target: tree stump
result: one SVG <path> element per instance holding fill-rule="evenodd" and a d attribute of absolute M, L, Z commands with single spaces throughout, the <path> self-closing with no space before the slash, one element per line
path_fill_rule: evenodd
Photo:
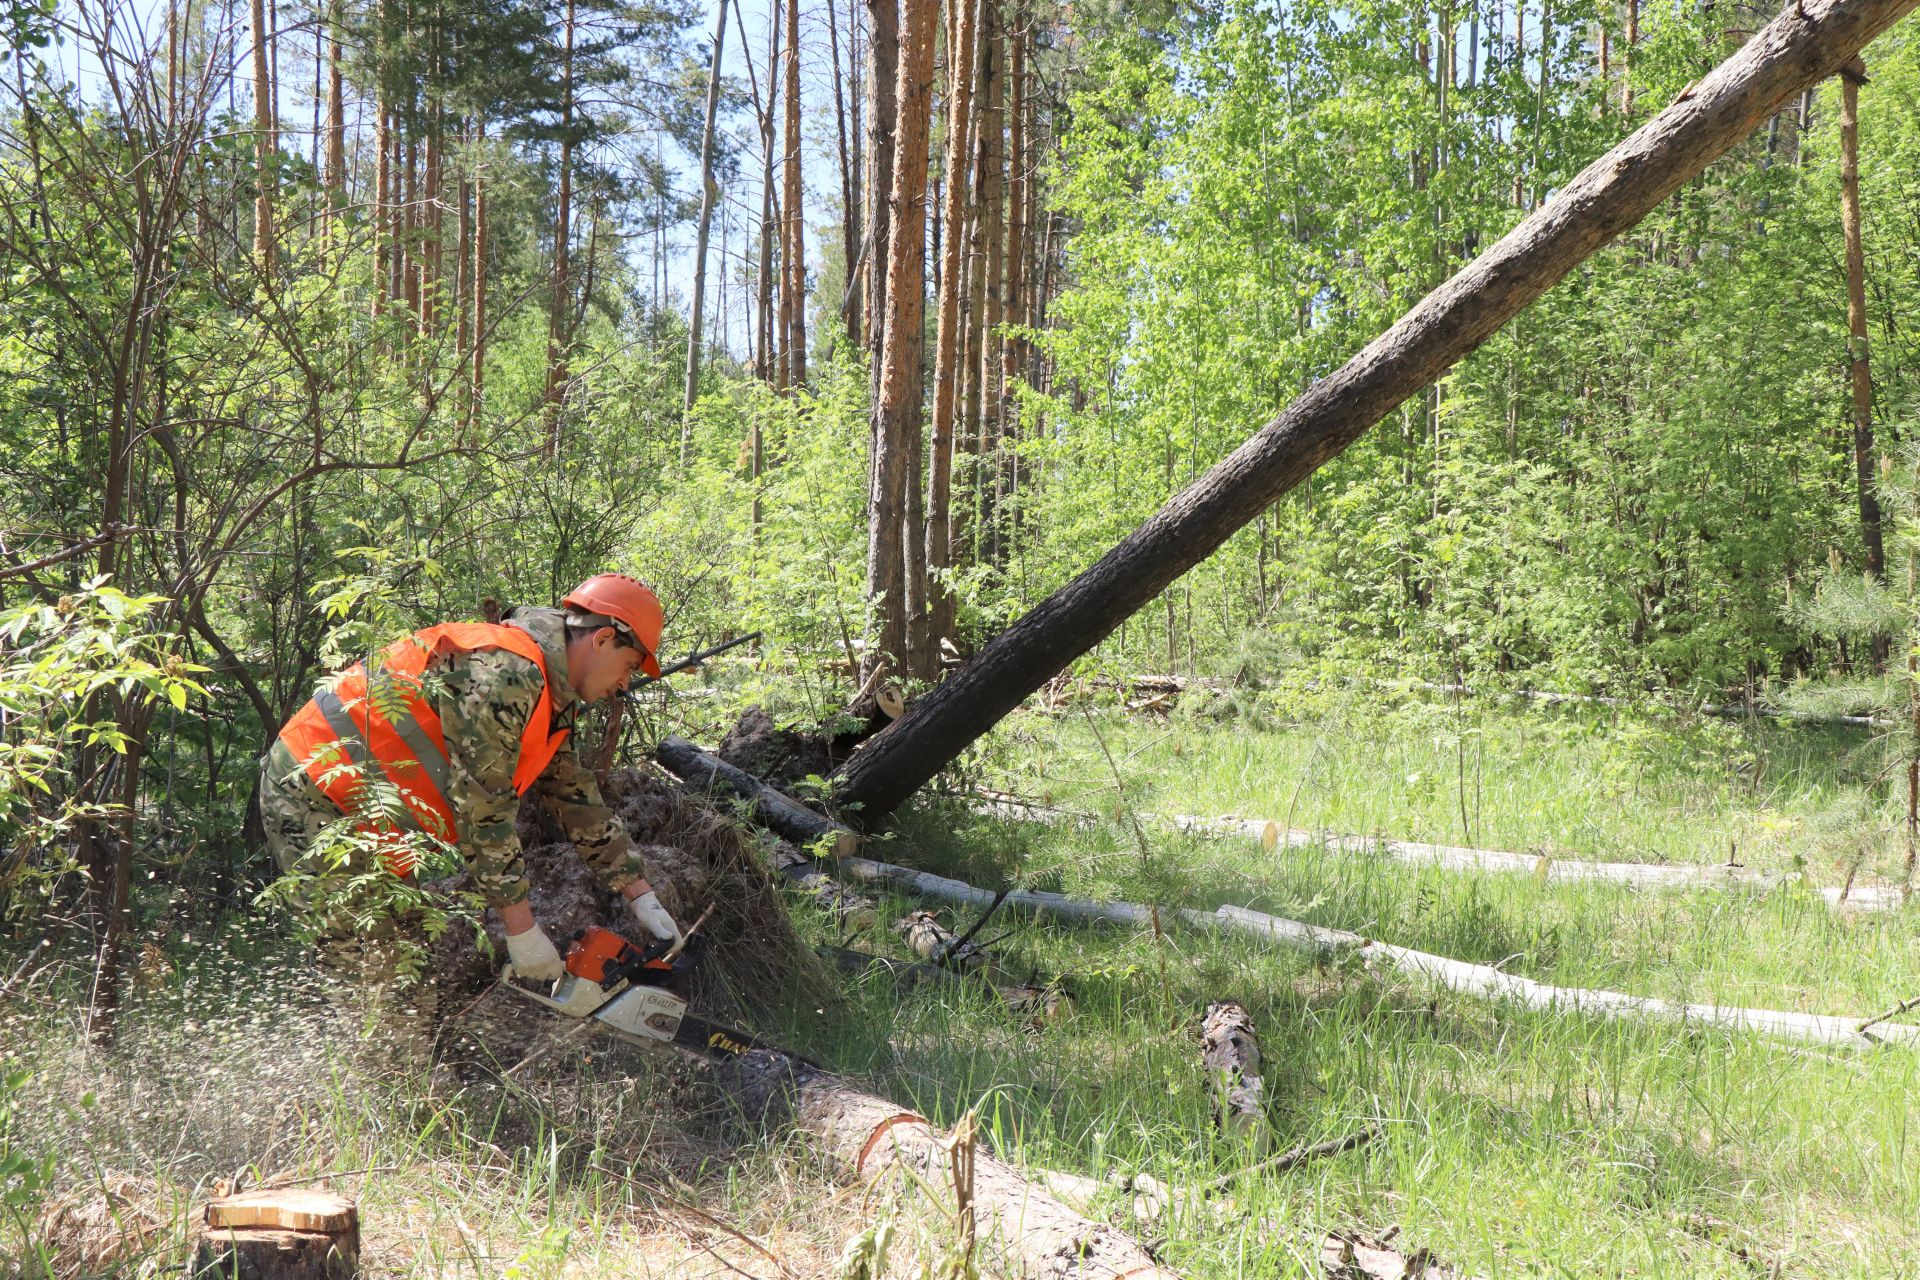
<path fill-rule="evenodd" d="M 352 1202 L 328 1192 L 293 1189 L 266 1189 L 225 1197 L 208 1203 L 190 1275 L 197 1280 L 350 1280 L 358 1274 L 359 1228 L 357 1209 Z"/>

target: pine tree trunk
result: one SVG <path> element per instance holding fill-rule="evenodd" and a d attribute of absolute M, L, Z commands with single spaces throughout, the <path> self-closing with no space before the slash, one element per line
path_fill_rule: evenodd
<path fill-rule="evenodd" d="M 270 70 L 270 50 L 272 34 L 268 26 L 265 0 L 251 0 L 255 118 L 254 140 L 257 184 L 254 213 L 253 242 L 255 257 L 263 275 L 270 276 L 274 268 L 273 185 L 273 157 L 276 150 L 274 100 L 275 82 Z"/>
<path fill-rule="evenodd" d="M 543 452 L 548 458 L 557 454 L 561 424 L 561 408 L 568 379 L 569 257 L 571 226 L 574 100 L 573 54 L 575 19 L 575 0 L 567 0 L 563 33 L 561 139 L 557 184 L 553 258 L 553 275 L 548 334 L 548 369 L 546 391 L 546 428 Z"/>
<path fill-rule="evenodd" d="M 785 287 L 782 309 L 787 324 L 788 386 L 797 390 L 806 384 L 806 262 L 804 240 L 804 209 L 802 195 L 802 165 L 803 149 L 798 28 L 799 20 L 799 0 L 786 0 L 785 127 L 785 163 L 783 194 L 787 232 L 783 260 Z"/>
<path fill-rule="evenodd" d="M 868 659 L 868 670 L 881 661 L 899 671 L 908 640 L 904 579 L 905 521 L 913 439 L 920 431 L 925 215 L 934 37 L 939 20 L 935 0 L 906 0 L 902 7 L 896 95 L 899 111 L 889 202 L 892 210 L 886 275 L 887 287 L 874 463 L 875 483 L 870 502 L 868 594 L 878 611 L 879 643 Z"/>
<path fill-rule="evenodd" d="M 1634 91 L 1632 79 L 1632 61 L 1634 49 L 1639 39 L 1639 9 L 1638 0 L 1626 0 L 1625 31 L 1620 70 L 1622 83 L 1621 88 L 1621 113 L 1624 118 L 1631 119 L 1634 98 Z"/>
<path fill-rule="evenodd" d="M 891 243 L 888 193 L 892 175 L 897 108 L 897 68 L 900 49 L 899 0 L 866 0 L 870 14 L 867 155 L 868 175 L 868 244 L 866 276 L 866 336 L 869 349 L 878 353 L 883 337 L 887 291 L 886 272 Z M 873 362 L 873 401 L 878 405 L 880 359 Z"/>
<path fill-rule="evenodd" d="M 325 180 L 333 223 L 337 229 L 346 202 L 345 127 L 341 36 L 344 28 L 337 0 L 330 10 L 329 26 L 326 159 Z"/>
<path fill-rule="evenodd" d="M 484 157 L 487 137 L 483 119 L 476 122 L 476 160 L 473 177 L 474 220 L 471 277 L 472 344 L 471 351 L 471 391 L 468 417 L 471 425 L 484 410 L 485 358 L 488 333 L 486 299 L 488 276 L 488 187 L 485 175 Z"/>
<path fill-rule="evenodd" d="M 471 347 L 472 333 L 472 314 L 467 302 L 470 290 L 472 254 L 472 177 L 462 174 L 455 187 L 456 205 L 456 251 L 454 257 L 454 269 L 449 294 L 456 319 L 456 356 L 464 359 Z M 463 137 L 469 133 L 464 120 L 461 126 Z"/>
<path fill-rule="evenodd" d="M 442 156 L 444 123 L 439 105 L 435 103 L 430 108 L 425 145 L 425 166 L 421 221 L 425 233 L 422 251 L 419 322 L 420 336 L 425 339 L 431 336 L 438 322 L 438 303 L 442 262 L 443 204 L 441 197 L 443 178 Z"/>
<path fill-rule="evenodd" d="M 690 414 L 697 397 L 702 349 L 707 257 L 713 211 L 719 196 L 713 165 L 717 114 L 723 59 L 727 0 L 716 0 L 716 18 L 701 148 L 702 200 L 697 234 L 693 291 L 691 301 L 680 448 L 680 464 L 685 467 L 689 461 L 691 423 Z"/>
<path fill-rule="evenodd" d="M 829 77 L 833 86 L 837 152 L 842 190 L 842 227 L 843 271 L 847 287 L 847 305 L 840 308 L 843 325 L 851 335 L 856 332 L 851 310 L 851 285 L 857 268 L 859 219 L 854 200 L 854 187 L 848 143 L 847 125 L 842 84 L 842 63 L 837 31 L 838 27 L 835 0 L 828 0 L 826 7 L 828 18 L 832 71 Z"/>
<path fill-rule="evenodd" d="M 1864 63 L 1856 57 L 1841 70 L 1842 109 L 1841 124 L 1842 174 L 1842 205 L 1849 336 L 1848 346 L 1854 457 L 1867 572 L 1877 580 L 1885 579 L 1885 561 L 1880 512 L 1875 485 L 1874 440 L 1858 163 L 1858 91 L 1866 79 Z M 1884 665 L 1888 645 L 1884 638 L 1876 638 L 1872 654 L 1876 670 Z"/>
<path fill-rule="evenodd" d="M 375 277 L 371 305 L 372 315 L 377 320 L 382 316 L 389 296 L 390 260 L 392 249 L 387 220 L 390 206 L 390 114 L 384 97 L 377 107 L 375 141 L 376 166 L 372 220 L 375 242 Z"/>
<path fill-rule="evenodd" d="M 403 281 L 404 300 L 414 328 L 418 328 L 421 302 L 420 245 L 420 144 L 416 137 L 406 143 L 404 163 L 404 189 L 401 213 Z"/>
<path fill-rule="evenodd" d="M 1024 253 L 1026 234 L 1027 197 L 1025 119 L 1026 32 L 1024 11 L 1016 3 L 1008 39 L 1007 141 L 1008 213 L 1005 244 L 1002 322 L 1017 325 L 1024 321 Z M 1019 406 L 1014 389 L 1020 375 L 1024 342 L 1014 337 L 1001 338 L 998 421 L 1003 443 L 1000 451 L 999 484 L 1002 501 L 999 562 L 1004 563 L 1011 546 L 1012 499 L 1018 483 Z"/>
<path fill-rule="evenodd" d="M 1794 94 L 1822 78 L 1914 7 L 1916 0 L 1801 0 L 1636 132 L 1559 189 L 1553 197 L 1336 371 L 1314 383 L 1282 413 L 1090 567 L 992 640 L 964 668 L 923 696 L 891 730 L 867 743 L 836 775 L 835 797 L 842 804 L 856 804 L 866 824 L 883 818 L 1020 702 L 1403 402 L 1468 354 L 1585 259 L 1623 233 L 1744 138 Z"/>
<path fill-rule="evenodd" d="M 849 131 L 851 192 L 848 216 L 854 228 L 852 240 L 856 246 L 854 261 L 847 283 L 848 298 L 846 306 L 849 341 L 857 345 L 866 346 L 864 279 L 881 249 L 871 243 L 865 192 L 870 184 L 866 176 L 865 121 L 864 114 L 866 103 L 860 32 L 858 0 L 847 0 L 849 21 L 848 62 L 852 111 Z"/>
<path fill-rule="evenodd" d="M 969 459 L 970 510 L 955 523 L 955 558 L 978 562 L 981 558 L 981 539 L 985 536 L 986 496 L 991 486 L 981 448 L 983 319 L 985 314 L 985 273 L 989 247 L 986 238 L 986 129 L 984 118 L 992 44 L 991 34 L 997 10 L 994 0 L 987 0 L 976 22 L 971 139 L 972 162 L 968 198 L 965 261 L 966 291 L 962 299 L 960 415 L 956 428 Z"/>
<path fill-rule="evenodd" d="M 963 262 L 965 208 L 973 118 L 974 58 L 979 9 L 989 0 L 947 0 L 954 15 L 947 96 L 947 132 L 944 167 L 943 250 L 939 287 L 932 434 L 925 553 L 930 570 L 943 571 L 952 568 L 951 485 L 954 427 L 960 387 L 958 375 L 960 302 L 967 278 Z M 930 585 L 926 645 L 936 668 L 940 641 L 952 637 L 956 605 L 950 591 L 936 577 Z"/>
<path fill-rule="evenodd" d="M 1001 480 L 1000 372 L 1002 343 L 998 332 L 1003 317 L 1005 108 L 1004 103 L 1006 40 L 998 5 L 988 7 L 982 104 L 980 109 L 981 221 L 983 310 L 980 315 L 978 348 L 980 403 L 977 432 L 981 471 L 981 523 L 977 533 L 987 561 L 996 566 L 1003 564 L 1004 548 L 999 519 Z"/>

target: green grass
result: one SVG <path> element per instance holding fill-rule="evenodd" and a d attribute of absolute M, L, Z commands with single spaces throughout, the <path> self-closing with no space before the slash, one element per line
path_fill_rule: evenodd
<path fill-rule="evenodd" d="M 749 1025 L 945 1124 L 976 1106 L 995 1149 L 1025 1166 L 1094 1176 L 1137 1171 L 1188 1188 L 1246 1164 L 1246 1149 L 1213 1133 L 1194 1029 L 1209 1000 L 1242 1001 L 1260 1029 L 1275 1146 L 1318 1141 L 1378 1121 L 1384 1136 L 1364 1149 L 1242 1182 L 1228 1199 L 1177 1198 L 1172 1219 L 1136 1228 L 1118 1195 L 1099 1205 L 1192 1280 L 1316 1277 L 1318 1240 L 1330 1229 L 1384 1232 L 1479 1276 L 1858 1277 L 1920 1276 L 1920 1156 L 1914 1131 L 1920 1052 L 1829 1053 L 1739 1034 L 1517 1009 L 1211 934 L 1072 927 L 1011 917 L 988 925 L 1011 977 L 1058 977 L 1077 999 L 1073 1014 L 1036 1031 L 975 988 L 898 989 L 872 976 L 758 1011 Z M 331 1177 L 363 1204 L 369 1275 L 658 1276 L 781 1273 L 729 1230 L 750 1235 L 796 1277 L 831 1276 L 844 1243 L 895 1205 L 896 1193 L 848 1191 L 797 1140 L 741 1134 L 690 1067 L 596 1041 L 513 1078 L 456 1084 L 389 1068 L 378 1047 L 356 1041 L 284 945 L 235 930 L 177 949 L 181 970 L 128 1002 L 117 1048 L 85 1049 L 73 1018 L 85 967 L 0 1004 L 0 1071 L 31 1070 L 12 1140 L 59 1153 L 64 1196 L 83 1198 L 110 1175 L 136 1173 L 174 1191 L 155 1242 L 101 1274 L 159 1276 L 178 1262 L 191 1190 L 245 1169 Z M 914 809 L 875 854 L 973 880 L 1182 905 L 1240 902 L 1568 985 L 1824 1012 L 1875 1013 L 1920 989 L 1920 918 L 1911 912 L 1837 916 L 1806 891 L 1670 893 L 1421 869 L 1311 847 L 1264 853 L 1253 839 L 1203 840 L 1121 820 L 1058 827 L 980 817 L 953 803 Z M 1022 780 L 1044 759 L 1061 801 L 1284 816 L 1230 789 L 1279 760 L 1316 758 L 1295 823 L 1448 839 L 1442 801 L 1402 789 L 1357 821 L 1366 775 L 1391 780 L 1451 758 L 1401 712 L 1310 729 L 1099 724 L 1121 774 L 1119 790 L 1085 719 L 1011 723 L 983 759 Z M 1857 788 L 1835 751 L 1761 728 L 1757 788 L 1726 768 L 1721 728 L 1650 747 L 1603 725 L 1551 742 L 1538 720 L 1484 717 L 1483 844 L 1529 848 L 1530 806 L 1552 800 L 1555 762 L 1566 779 L 1635 778 L 1639 800 L 1561 795 L 1556 820 L 1614 834 L 1582 852 L 1679 856 L 1681 813 L 1696 835 L 1727 822 L 1814 821 Z M 903 1218 L 896 1280 L 946 1240 L 938 1220 Z M 833 938 L 831 924 L 804 905 L 795 914 L 811 937 Z M 884 928 L 855 945 L 901 954 Z M 921 904 L 890 899 L 883 922 Z"/>
<path fill-rule="evenodd" d="M 1126 802 L 1145 810 L 1267 818 L 1300 828 L 1615 861 L 1722 863 L 1732 850 L 1746 864 L 1776 869 L 1810 866 L 1836 883 L 1858 856 L 1870 872 L 1894 875 L 1904 857 L 1897 796 L 1865 784 L 1877 759 L 1864 730 L 1576 708 L 1513 710 L 1478 702 L 1386 702 L 1356 697 L 1278 712 L 1258 707 L 1233 718 L 1212 719 L 1206 702 L 1194 701 L 1170 720 L 1071 711 L 1050 716 L 1029 712 L 1003 721 L 983 751 L 983 777 L 1066 806 L 1111 812 L 1117 804 L 1115 778 L 1100 743 L 1118 766 Z"/>

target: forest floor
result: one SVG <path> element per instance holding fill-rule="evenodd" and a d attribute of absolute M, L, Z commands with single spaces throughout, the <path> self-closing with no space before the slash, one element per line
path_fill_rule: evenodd
<path fill-rule="evenodd" d="M 1372 1144 L 1283 1174 L 1247 1177 L 1226 1200 L 1180 1199 L 1156 1222 L 1134 1223 L 1119 1192 L 1096 1203 L 1187 1277 L 1324 1277 L 1319 1243 L 1332 1230 L 1387 1235 L 1473 1276 L 1913 1276 L 1920 1249 L 1920 1158 L 1911 1145 L 1920 1055 L 1900 1047 L 1833 1053 L 1742 1034 L 1512 1008 L 1220 935 L 1090 928 L 1006 916 L 984 930 L 1008 978 L 1056 980 L 1075 998 L 1072 1013 L 1035 1028 L 982 993 L 941 985 L 904 994 L 876 974 L 757 1003 L 751 1026 L 945 1124 L 977 1107 L 986 1140 L 1015 1164 L 1091 1176 L 1143 1173 L 1188 1188 L 1246 1166 L 1254 1154 L 1213 1132 L 1195 1027 L 1210 1000 L 1241 1001 L 1261 1033 L 1274 1149 L 1381 1126 Z M 1257 815 L 1296 826 L 1627 861 L 1723 862 L 1731 839 L 1746 862 L 1838 882 L 1863 852 L 1862 876 L 1898 874 L 1898 833 L 1879 829 L 1857 779 L 1862 734 L 1774 725 L 1354 703 L 1290 722 L 1180 714 L 1165 723 L 1077 709 L 1010 719 L 968 763 L 973 778 L 1096 816 L 1090 821 L 1021 822 L 938 797 L 913 809 L 869 855 L 972 881 L 1192 907 L 1234 902 L 1566 985 L 1867 1017 L 1920 992 L 1920 913 L 1835 911 L 1797 881 L 1768 891 L 1654 891 L 1395 864 L 1316 846 L 1265 851 L 1256 840 L 1179 835 L 1148 814 Z M 176 1259 L 190 1193 L 241 1172 L 328 1179 L 362 1203 L 369 1275 L 832 1276 L 849 1240 L 879 1221 L 897 1224 L 891 1276 L 907 1277 L 951 1237 L 940 1219 L 895 1215 L 899 1194 L 841 1186 L 799 1143 L 738 1134 L 689 1066 L 592 1041 L 480 1084 L 394 1068 L 314 985 L 286 947 L 235 921 L 153 960 L 110 1051 L 85 1050 L 53 978 L 0 1006 L 0 1075 L 20 1071 L 13 1142 L 51 1144 L 63 1170 L 58 1213 L 29 1228 L 70 1274 L 158 1274 Z M 905 956 L 888 923 L 923 903 L 884 900 L 876 929 L 848 939 L 816 908 L 796 901 L 795 918 L 811 938 Z M 152 1237 L 112 1266 L 77 1267 L 79 1242 L 121 1238 L 145 1214 Z M 940 912 L 959 931 L 973 914 Z"/>

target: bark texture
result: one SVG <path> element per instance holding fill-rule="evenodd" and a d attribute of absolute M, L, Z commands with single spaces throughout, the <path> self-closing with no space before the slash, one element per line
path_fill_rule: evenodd
<path fill-rule="evenodd" d="M 1425 979 L 1456 992 L 1538 1009 L 1554 1009 L 1602 1018 L 1676 1023 L 1764 1035 L 1786 1040 L 1861 1050 L 1886 1043 L 1920 1047 L 1920 1027 L 1887 1023 L 1864 1029 L 1860 1017 L 1682 1003 L 1603 990 L 1558 987 L 1504 972 L 1494 966 L 1473 964 L 1372 940 L 1351 932 L 1303 923 L 1228 904 L 1211 911 L 1188 908 L 1166 908 L 1120 901 L 1093 901 L 1045 891 L 1016 890 L 1006 896 L 1003 909 L 1042 914 L 1081 923 L 1106 922 L 1150 930 L 1175 922 L 1198 929 L 1239 934 L 1290 950 L 1354 960 L 1367 969 Z M 835 872 L 858 883 L 884 885 L 937 900 L 985 908 L 997 895 L 962 881 L 858 857 L 839 860 Z"/>
<path fill-rule="evenodd" d="M 949 1213 L 954 1202 L 950 1153 L 946 1139 L 923 1118 L 846 1080 L 782 1054 L 754 1053 L 721 1074 L 721 1085 L 749 1117 L 769 1126 L 790 1124 L 802 1132 L 848 1177 L 873 1180 L 896 1168 L 910 1171 Z M 974 1229 L 981 1253 L 998 1261 L 1004 1275 L 1068 1280 L 1170 1280 L 1176 1273 L 1161 1267 L 1139 1243 L 1110 1225 L 1094 1222 L 1068 1207 L 1018 1170 L 982 1150 L 972 1156 L 972 1206 Z"/>
<path fill-rule="evenodd" d="M 924 243 L 934 35 L 940 18 L 934 0 L 907 0 L 902 8 L 897 82 L 898 128 L 893 153 L 883 335 L 880 358 L 879 393 L 876 403 L 869 508 L 868 596 L 877 601 L 880 627 L 877 650 L 868 662 L 883 662 L 898 671 L 906 658 L 909 639 L 906 586 L 908 488 L 916 482 L 913 463 L 921 422 Z"/>
<path fill-rule="evenodd" d="M 1266 1118 L 1261 1048 L 1251 1017 L 1243 1005 L 1231 1001 L 1209 1004 L 1200 1031 L 1202 1065 L 1208 1076 L 1214 1120 L 1221 1132 L 1247 1140 L 1264 1149 L 1272 1133 Z"/>
<path fill-rule="evenodd" d="M 659 763 L 686 782 L 695 792 L 728 792 L 750 803 L 752 819 L 789 840 L 805 846 L 824 839 L 836 855 L 851 853 L 859 841 L 851 830 L 825 817 L 756 778 L 680 738 L 671 735 L 660 742 L 654 754 Z"/>
<path fill-rule="evenodd" d="M 1855 57 L 1841 71 L 1842 107 L 1841 126 L 1843 227 L 1848 298 L 1848 355 L 1853 443 L 1858 501 L 1867 571 L 1881 581 L 1885 576 L 1885 555 L 1874 471 L 1874 436 L 1872 418 L 1872 390 L 1866 307 L 1864 256 L 1858 168 L 1858 92 L 1866 78 L 1864 65 Z M 1884 664 L 1887 643 L 1881 638 L 1873 646 L 1876 667 Z"/>
<path fill-rule="evenodd" d="M 1786 10 L 1735 54 L 1581 174 L 1339 369 L 1310 388 L 1280 415 L 1091 567 L 1016 622 L 840 770 L 836 790 L 842 801 L 860 803 L 864 822 L 889 813 L 1026 697 L 1406 399 L 1428 385 L 1582 261 L 1629 228 L 1806 87 L 1826 77 L 1914 6 L 1917 0 L 1807 0 Z"/>

